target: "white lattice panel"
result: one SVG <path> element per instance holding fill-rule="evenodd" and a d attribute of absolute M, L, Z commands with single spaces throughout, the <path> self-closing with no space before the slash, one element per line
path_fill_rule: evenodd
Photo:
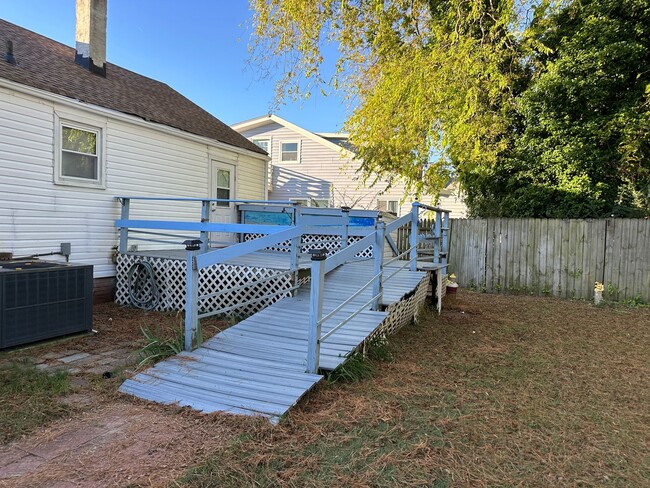
<path fill-rule="evenodd" d="M 333 254 L 341 249 L 341 236 L 335 236 L 319 235 L 311 234 L 302 235 L 301 242 L 301 253 L 307 253 L 313 249 L 325 247 L 328 251 L 329 255 Z M 270 251 L 290 252 L 290 241 L 286 241 L 275 247 L 265 248 Z M 369 258 L 373 256 L 372 250 L 372 246 L 370 246 L 355 256 L 362 258 Z M 264 234 L 246 234 L 243 240 L 248 241 L 264 236 Z M 348 243 L 352 244 L 362 239 L 360 236 L 348 236 Z"/>
<path fill-rule="evenodd" d="M 429 272 L 427 276 L 422 279 L 414 291 L 412 295 L 397 302 L 389 305 L 386 309 L 388 315 L 370 338 L 381 337 L 385 337 L 396 332 L 406 325 L 410 324 L 415 318 L 422 305 L 426 299 L 428 287 L 430 279 Z"/>
<path fill-rule="evenodd" d="M 123 305 L 130 305 L 127 274 L 131 266 L 137 262 L 145 260 L 152 265 L 160 298 L 155 310 L 185 310 L 186 261 L 182 260 L 120 254 L 117 259 L 117 278 L 116 303 Z M 275 295 L 254 303 L 239 307 L 232 312 L 241 315 L 249 315 L 262 309 L 282 298 L 290 296 L 293 283 L 293 275 L 287 274 L 260 284 L 253 284 L 249 287 L 199 301 L 199 309 L 201 313 L 241 304 L 271 294 Z M 271 277 L 279 272 L 277 270 L 250 266 L 239 266 L 219 264 L 199 270 L 199 295 L 205 295 L 233 288 Z M 150 291 L 147 287 L 142 293 L 147 293 Z"/>

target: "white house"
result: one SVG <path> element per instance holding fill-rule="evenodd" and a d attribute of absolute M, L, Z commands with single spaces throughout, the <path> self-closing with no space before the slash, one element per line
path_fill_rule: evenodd
<path fill-rule="evenodd" d="M 379 181 L 373 186 L 364 185 L 358 172 L 360 165 L 345 133 L 314 133 L 274 115 L 267 115 L 231 125 L 234 129 L 268 152 L 271 157 L 272 169 L 270 173 L 269 198 L 275 200 L 295 200 L 311 206 L 342 206 L 389 211 L 399 215 L 409 211 L 414 197 L 406 194 L 405 185 L 399 182 L 391 187 Z M 452 211 L 452 218 L 466 217 L 466 208 L 459 193 L 458 184 L 452 183 L 443 190 L 438 201 L 432 201 L 432 197 L 424 196 L 421 201 L 428 204 L 435 204 Z"/>
<path fill-rule="evenodd" d="M 77 47 L 72 48 L 0 19 L 0 50 L 6 48 L 0 59 L 0 253 L 17 257 L 58 251 L 61 243 L 72 243 L 70 261 L 94 265 L 95 280 L 111 281 L 115 273 L 111 255 L 118 239 L 113 220 L 119 217 L 120 205 L 115 196 L 158 196 L 263 200 L 267 195 L 267 155 L 263 150 L 165 84 L 145 77 L 105 61 L 106 0 L 77 0 Z M 170 207 L 158 203 L 142 210 L 148 218 L 164 217 L 179 220 L 196 216 L 196 208 Z M 213 208 L 213 219 L 220 220 L 229 218 L 236 209 L 226 204 Z"/>

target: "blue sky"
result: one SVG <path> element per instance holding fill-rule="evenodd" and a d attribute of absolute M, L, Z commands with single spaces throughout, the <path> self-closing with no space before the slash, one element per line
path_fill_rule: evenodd
<path fill-rule="evenodd" d="M 110 62 L 166 83 L 226 123 L 230 124 L 268 113 L 274 94 L 273 80 L 263 80 L 248 63 L 247 46 L 251 31 L 245 26 L 251 17 L 247 0 L 108 0 L 107 58 Z M 75 46 L 75 0 L 0 0 L 0 17 L 4 19 L 70 46 Z M 345 117 L 346 110 L 340 98 L 334 95 L 327 97 L 314 93 L 308 101 L 301 104 L 286 104 L 276 114 L 311 131 L 332 132 L 340 129 Z"/>

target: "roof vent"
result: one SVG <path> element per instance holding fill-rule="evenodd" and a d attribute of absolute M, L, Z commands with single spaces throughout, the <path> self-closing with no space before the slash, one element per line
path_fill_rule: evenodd
<path fill-rule="evenodd" d="M 16 60 L 13 53 L 13 43 L 11 40 L 7 40 L 6 43 L 6 52 L 5 59 L 9 64 L 16 65 Z"/>

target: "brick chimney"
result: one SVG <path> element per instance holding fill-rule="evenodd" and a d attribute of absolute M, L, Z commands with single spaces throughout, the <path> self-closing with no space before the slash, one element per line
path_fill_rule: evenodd
<path fill-rule="evenodd" d="M 106 34 L 107 12 L 107 0 L 76 0 L 76 49 L 75 62 L 80 65 L 101 76 L 106 76 Z"/>

